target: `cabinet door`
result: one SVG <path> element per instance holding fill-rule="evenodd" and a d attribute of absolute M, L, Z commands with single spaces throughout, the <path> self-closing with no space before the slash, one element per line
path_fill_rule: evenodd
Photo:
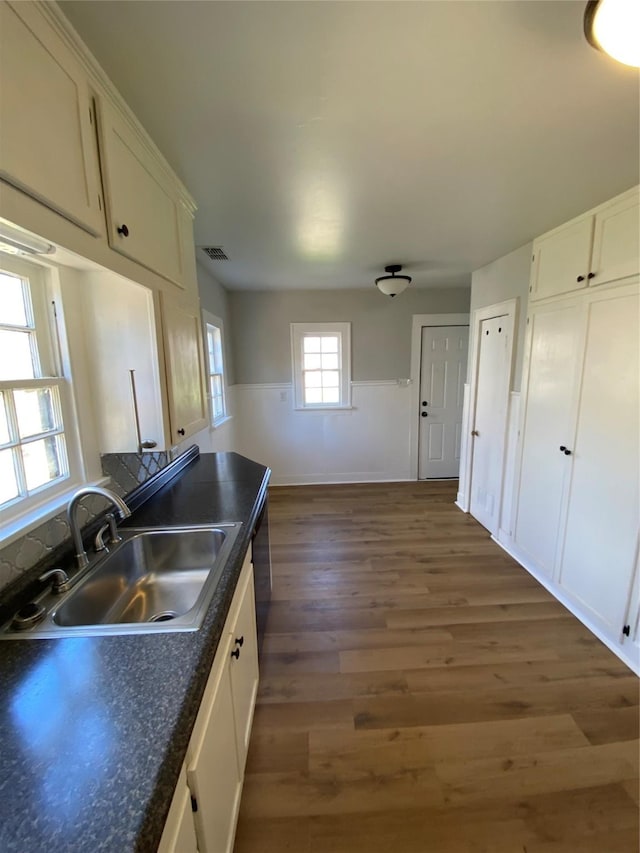
<path fill-rule="evenodd" d="M 596 214 L 593 250 L 590 271 L 590 284 L 596 285 L 638 274 L 640 270 L 640 224 L 638 191 L 634 191 L 631 195 L 626 196 Z"/>
<path fill-rule="evenodd" d="M 94 235 L 103 233 L 104 219 L 99 196 L 99 175 L 90 94 L 84 72 L 62 40 L 50 26 L 36 3 L 0 4 L 0 125 L 2 129 L 2 141 L 0 177 L 52 208 Z"/>
<path fill-rule="evenodd" d="M 557 545 L 567 476 L 571 458 L 560 450 L 561 446 L 571 448 L 574 433 L 575 411 L 575 385 L 582 356 L 583 336 L 583 312 L 578 305 L 546 306 L 533 312 L 530 318 L 530 344 L 525 376 L 526 386 L 521 439 L 522 445 L 515 536 L 517 547 L 536 567 L 550 577 L 554 575 Z"/>
<path fill-rule="evenodd" d="M 208 422 L 201 320 L 197 306 L 187 307 L 180 301 L 164 293 L 161 295 L 163 332 L 171 434 L 172 441 L 175 445 L 207 426 Z"/>
<path fill-rule="evenodd" d="M 249 743 L 258 682 L 257 632 L 256 627 L 254 586 L 251 566 L 249 566 L 248 579 L 244 589 L 238 614 L 231 640 L 232 650 L 230 668 L 239 768 L 243 774 Z"/>
<path fill-rule="evenodd" d="M 106 205 L 109 243 L 113 249 L 181 286 L 183 282 L 181 237 L 178 204 L 170 186 L 137 133 L 111 105 L 102 99 L 99 104 L 99 139 Z"/>
<path fill-rule="evenodd" d="M 214 666 L 218 670 L 211 676 L 216 680 L 212 690 L 207 689 L 197 720 L 188 754 L 187 777 L 190 790 L 198 803 L 194 816 L 199 853 L 227 853 L 232 850 L 241 792 L 241 778 L 238 768 L 234 730 L 234 716 L 228 660 L 229 648 L 227 637 L 221 655 L 216 655 Z"/>
<path fill-rule="evenodd" d="M 638 374 L 640 359 L 639 332 L 639 301 L 637 293 L 595 301 L 590 305 L 588 331 L 578 418 L 564 547 L 559 582 L 606 633 L 616 639 L 620 637 L 629 596 L 635 560 L 640 512 L 639 489 L 640 454 L 638 438 L 640 434 L 640 400 Z"/>
<path fill-rule="evenodd" d="M 536 300 L 581 289 L 587 286 L 592 239 L 594 217 L 590 215 L 572 223 L 534 241 L 530 290 L 530 300 Z"/>
<path fill-rule="evenodd" d="M 184 766 L 181 771 L 157 853 L 198 853 L 197 843 L 191 799 L 191 792 L 187 785 Z"/>

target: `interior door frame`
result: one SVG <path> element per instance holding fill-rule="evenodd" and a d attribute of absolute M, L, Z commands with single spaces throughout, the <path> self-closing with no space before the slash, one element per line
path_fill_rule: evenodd
<path fill-rule="evenodd" d="M 410 380 L 411 386 L 410 445 L 409 468 L 412 479 L 419 480 L 419 421 L 417 414 L 419 410 L 422 344 L 422 328 L 432 326 L 469 326 L 470 313 L 462 313 L 460 314 L 420 314 L 412 315 L 411 354 L 411 361 Z"/>
<path fill-rule="evenodd" d="M 480 330 L 482 322 L 499 316 L 509 316 L 513 331 L 511 338 L 509 363 L 506 378 L 505 396 L 508 403 L 513 379 L 516 349 L 515 342 L 518 329 L 519 298 L 515 298 L 476 309 L 473 313 L 470 329 L 469 351 L 468 392 L 465 396 L 465 407 L 463 413 L 463 438 L 461 450 L 461 463 L 458 498 L 456 502 L 460 509 L 468 513 L 470 509 L 471 489 L 471 475 L 473 460 L 473 443 L 471 433 L 471 424 L 475 422 L 479 360 L 481 339 Z M 508 404 L 505 409 L 505 419 L 503 427 L 503 461 L 502 474 L 498 498 L 499 506 L 497 530 L 502 516 L 502 502 L 505 489 L 504 476 L 509 416 Z"/>

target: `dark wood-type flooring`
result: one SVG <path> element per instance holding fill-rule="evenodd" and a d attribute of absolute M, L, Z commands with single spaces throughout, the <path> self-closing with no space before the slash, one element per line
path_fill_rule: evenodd
<path fill-rule="evenodd" d="M 614 853 L 638 852 L 638 682 L 632 672 L 491 540 L 486 530 L 454 506 L 455 482 L 415 483 L 274 488 L 269 492 L 274 591 L 234 853 Z"/>

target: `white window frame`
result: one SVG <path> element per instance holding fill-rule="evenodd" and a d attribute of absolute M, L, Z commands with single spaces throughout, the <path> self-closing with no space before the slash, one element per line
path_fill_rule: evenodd
<path fill-rule="evenodd" d="M 13 533 L 20 527 L 47 513 L 50 506 L 57 505 L 69 492 L 83 481 L 83 473 L 78 432 L 70 378 L 65 374 L 60 344 L 61 331 L 56 309 L 57 295 L 52 287 L 51 272 L 45 267 L 0 252 L 0 269 L 28 281 L 35 328 L 34 335 L 38 352 L 37 378 L 0 380 L 0 390 L 10 393 L 15 390 L 55 387 L 58 394 L 60 428 L 23 440 L 11 441 L 9 446 L 15 447 L 51 435 L 62 435 L 64 439 L 64 451 L 63 458 L 67 471 L 63 476 L 19 496 L 0 507 L 0 542 L 13 537 Z M 10 413 L 13 409 L 13 404 L 9 403 Z M 25 488 L 24 482 L 19 482 L 20 487 Z"/>
<path fill-rule="evenodd" d="M 293 378 L 295 409 L 305 411 L 341 409 L 351 409 L 351 322 L 336 322 L 334 323 L 290 323 Z M 318 403 L 306 404 L 304 395 L 303 364 L 303 347 L 304 337 L 329 336 L 338 337 L 339 345 L 339 367 L 340 379 L 339 384 L 340 398 L 338 403 Z"/>
<path fill-rule="evenodd" d="M 207 396 L 210 425 L 212 429 L 217 428 L 231 419 L 228 406 L 228 389 L 226 375 L 225 340 L 224 325 L 221 318 L 202 309 L 203 339 L 207 368 Z M 209 326 L 218 330 L 220 337 L 220 344 L 222 364 L 218 365 L 212 364 L 209 356 L 208 331 Z M 212 376 L 221 376 L 223 414 L 215 419 L 213 408 L 213 396 L 211 392 L 211 380 Z"/>

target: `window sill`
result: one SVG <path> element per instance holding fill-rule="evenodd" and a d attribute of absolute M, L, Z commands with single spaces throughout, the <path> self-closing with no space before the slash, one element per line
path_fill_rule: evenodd
<path fill-rule="evenodd" d="M 233 415 L 228 415 L 211 424 L 210 429 L 215 430 L 222 426 L 233 419 Z"/>
<path fill-rule="evenodd" d="M 103 477 L 88 483 L 77 483 L 54 497 L 14 517 L 6 523 L 2 521 L 2 530 L 0 534 L 0 548 L 3 548 L 50 520 L 66 508 L 70 499 L 77 489 L 85 485 L 107 486 L 110 482 L 110 477 Z"/>

